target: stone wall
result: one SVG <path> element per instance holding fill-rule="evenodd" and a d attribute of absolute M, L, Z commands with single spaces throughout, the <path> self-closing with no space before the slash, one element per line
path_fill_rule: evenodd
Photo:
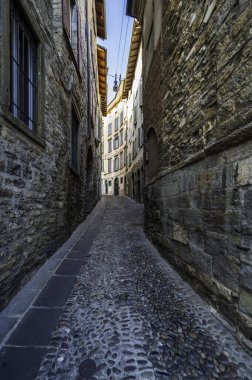
<path fill-rule="evenodd" d="M 203 294 L 241 331 L 252 339 L 252 232 L 251 228 L 252 212 L 252 107 L 252 87 L 251 76 L 252 68 L 251 23 L 252 7 L 250 1 L 224 0 L 179 2 L 175 1 L 163 1 L 162 34 L 152 62 L 144 90 L 144 122 L 145 134 L 152 126 L 156 130 L 160 145 L 159 175 L 147 183 L 145 189 L 145 220 L 147 233 L 160 248 L 164 255 L 189 278 L 198 290 Z"/>
<path fill-rule="evenodd" d="M 14 119 L 6 107 L 3 95 L 9 82 L 2 78 L 9 76 L 9 62 L 4 55 L 6 44 L 9 39 L 7 32 L 0 35 L 0 55 L 2 59 L 0 66 L 2 83 L 1 102 L 0 137 L 0 307 L 3 307 L 22 284 L 27 281 L 37 267 L 64 242 L 74 228 L 85 218 L 86 210 L 91 208 L 86 203 L 85 198 L 88 186 L 86 182 L 87 156 L 89 145 L 95 151 L 94 135 L 87 137 L 87 72 L 85 64 L 86 51 L 85 28 L 85 11 L 83 1 L 78 1 L 83 25 L 81 36 L 83 53 L 83 65 L 79 69 L 62 28 L 62 1 L 22 0 L 29 19 L 41 38 L 41 52 L 44 56 L 42 72 L 40 72 L 41 90 L 43 101 L 39 105 L 42 116 L 42 123 L 39 136 L 29 131 Z M 80 121 L 79 132 L 79 173 L 75 173 L 70 167 L 71 155 L 71 112 L 74 105 Z M 1 8 L 2 21 L 8 11 L 7 1 L 6 6 Z M 74 87 L 69 91 L 68 86 L 72 75 Z M 92 204 L 96 202 L 99 194 L 93 194 Z"/>

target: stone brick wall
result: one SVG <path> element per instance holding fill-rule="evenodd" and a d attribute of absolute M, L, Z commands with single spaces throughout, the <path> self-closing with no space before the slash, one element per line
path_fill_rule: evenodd
<path fill-rule="evenodd" d="M 251 104 L 252 98 L 251 67 L 251 23 L 252 7 L 250 1 L 223 0 L 219 1 L 198 1 L 194 0 L 189 2 L 163 1 L 162 35 L 149 72 L 144 92 L 144 127 L 146 132 L 151 126 L 156 129 L 160 144 L 160 171 L 158 176 L 145 185 L 145 213 L 146 231 L 172 263 L 191 280 L 195 287 L 203 294 L 241 331 L 252 339 L 252 232 L 251 228 L 252 206 L 252 145 Z"/>
<path fill-rule="evenodd" d="M 37 267 L 64 242 L 74 228 L 85 218 L 86 212 L 98 200 L 98 188 L 91 201 L 92 205 L 86 203 L 86 196 L 88 186 L 86 182 L 87 156 L 89 146 L 91 146 L 96 158 L 96 150 L 94 136 L 87 137 L 87 68 L 85 64 L 86 51 L 85 28 L 85 15 L 84 2 L 78 1 L 83 25 L 82 32 L 83 62 L 82 69 L 78 70 L 62 27 L 62 2 L 58 0 L 51 1 L 37 0 L 22 0 L 29 19 L 35 20 L 43 41 L 41 42 L 44 53 L 44 74 L 40 73 L 43 84 L 44 107 L 42 111 L 44 123 L 41 127 L 42 133 L 40 140 L 24 129 L 18 127 L 4 107 L 3 97 L 1 97 L 0 140 L 0 299 L 0 307 L 3 307 L 22 284 L 27 281 Z M 76 107 L 80 121 L 79 131 L 80 161 L 79 175 L 70 169 L 71 147 L 71 113 L 73 104 Z M 5 33 L 1 33 L 0 40 L 0 55 L 2 59 L 0 64 L 1 78 L 9 76 L 9 70 L 5 71 L 7 59 L 4 55 L 5 44 L 9 37 Z M 67 86 L 72 75 L 73 77 L 73 88 L 69 92 Z M 2 95 L 6 89 L 6 80 L 1 83 Z M 94 173 L 93 181 L 96 182 L 98 173 Z M 4 11 L 1 1 L 1 18 Z M 97 167 L 96 161 L 93 166 Z"/>

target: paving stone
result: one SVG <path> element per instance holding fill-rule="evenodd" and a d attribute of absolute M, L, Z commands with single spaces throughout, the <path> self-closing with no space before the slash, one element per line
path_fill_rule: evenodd
<path fill-rule="evenodd" d="M 35 308 L 28 311 L 28 312 L 18 326 L 14 331 L 10 337 L 7 342 L 8 345 L 23 346 L 47 346 L 50 342 L 50 336 L 53 330 L 55 329 L 57 321 L 59 317 L 62 312 L 62 309 L 47 309 L 35 309 Z"/>
<path fill-rule="evenodd" d="M 147 240 L 140 225 L 143 225 L 143 207 L 125 197 L 106 197 L 102 207 L 106 210 L 103 217 L 103 224 L 93 241 L 87 256 L 79 272 L 78 281 L 70 295 L 58 324 L 51 336 L 49 357 L 45 356 L 36 379 L 70 380 L 83 379 L 111 380 L 168 379 L 180 380 L 185 379 L 236 379 L 251 380 L 252 359 L 241 347 L 227 329 L 214 315 L 211 310 L 161 257 Z M 81 239 L 85 241 L 85 233 Z"/>
<path fill-rule="evenodd" d="M 55 276 L 50 279 L 48 283 L 34 303 L 34 306 L 59 307 L 64 306 L 71 292 L 76 281 L 76 277 Z"/>
<path fill-rule="evenodd" d="M 0 358 L 0 380 L 33 380 L 35 378 L 41 362 L 46 352 L 46 348 L 24 348 L 8 347 L 1 351 Z"/>
<path fill-rule="evenodd" d="M 56 272 L 56 275 L 70 276 L 74 276 L 78 275 L 81 269 L 81 262 L 77 260 L 65 259 L 59 267 Z"/>

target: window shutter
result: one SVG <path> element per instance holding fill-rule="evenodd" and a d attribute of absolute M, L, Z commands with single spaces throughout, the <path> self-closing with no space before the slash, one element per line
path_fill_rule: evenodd
<path fill-rule="evenodd" d="M 70 38 L 70 0 L 62 0 L 63 19 L 63 26 L 69 38 Z"/>
<path fill-rule="evenodd" d="M 78 12 L 78 64 L 80 72 L 81 73 L 82 73 L 83 65 L 83 57 L 82 40 L 82 32 L 81 17 L 79 9 Z"/>

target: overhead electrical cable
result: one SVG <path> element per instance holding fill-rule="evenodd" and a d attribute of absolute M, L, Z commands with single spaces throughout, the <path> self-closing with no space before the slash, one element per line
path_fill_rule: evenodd
<path fill-rule="evenodd" d="M 121 76 L 123 64 L 125 52 L 127 37 L 129 22 L 129 16 L 128 19 L 126 31 L 124 44 L 123 53 L 121 65 L 120 74 Z"/>
<path fill-rule="evenodd" d="M 122 16 L 121 26 L 120 37 L 119 42 L 118 55 L 117 59 L 116 74 L 117 76 L 118 66 L 120 53 L 121 43 L 122 34 L 123 26 L 124 17 L 124 13 L 126 9 L 126 0 L 124 0 L 124 4 Z"/>

